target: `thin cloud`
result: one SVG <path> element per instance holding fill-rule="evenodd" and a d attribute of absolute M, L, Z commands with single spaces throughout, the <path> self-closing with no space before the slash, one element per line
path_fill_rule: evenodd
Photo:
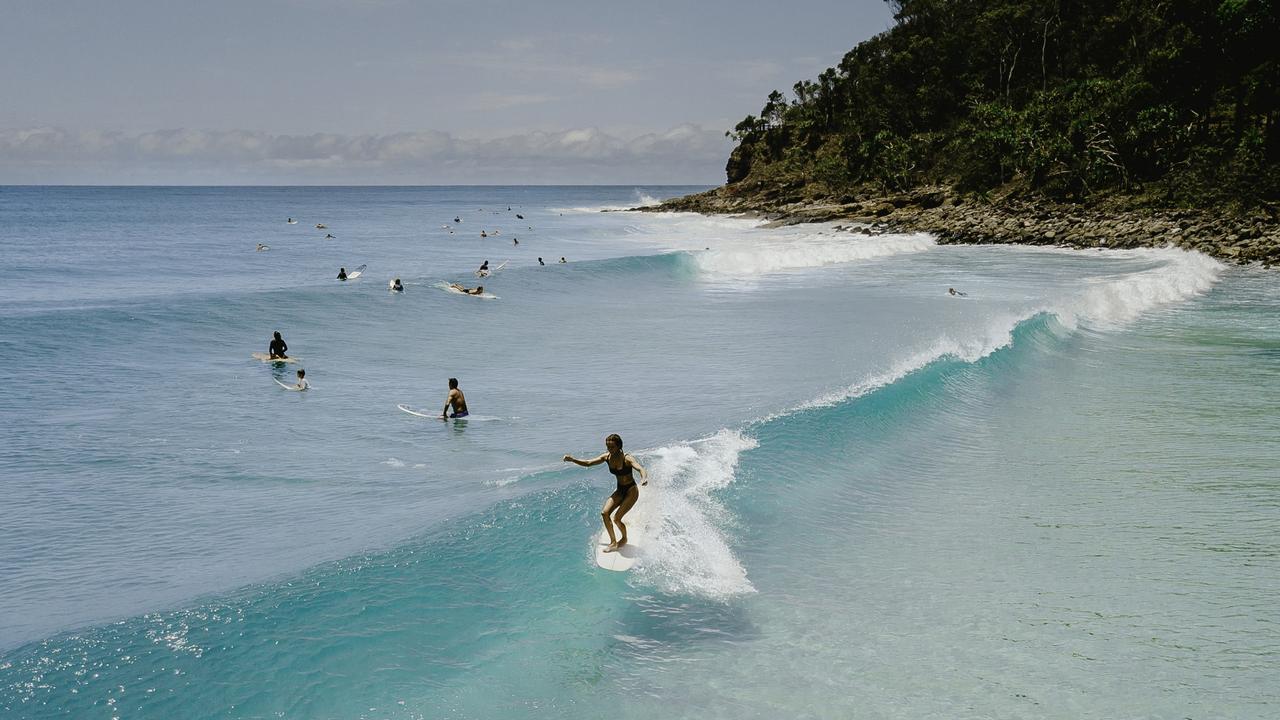
<path fill-rule="evenodd" d="M 550 103 L 559 100 L 556 96 L 546 94 L 520 93 L 513 94 L 490 92 L 483 92 L 467 96 L 451 104 L 454 109 L 481 112 L 502 110 L 519 107 Z"/>
<path fill-rule="evenodd" d="M 729 147 L 720 130 L 708 130 L 696 125 L 682 125 L 663 132 L 624 137 L 595 128 L 517 133 L 495 138 L 461 138 L 439 130 L 372 135 L 321 134 L 289 135 L 240 130 L 166 129 L 133 134 L 95 130 L 72 131 L 60 128 L 33 128 L 0 131 L 0 183 L 110 183 L 121 177 L 144 183 L 218 183 L 229 177 L 238 182 L 277 183 L 355 183 L 621 182 L 718 183 Z"/>

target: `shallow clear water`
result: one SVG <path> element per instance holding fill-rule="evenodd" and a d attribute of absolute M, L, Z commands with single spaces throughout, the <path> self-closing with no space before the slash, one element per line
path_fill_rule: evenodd
<path fill-rule="evenodd" d="M 1280 286 L 1271 272 L 1226 268 L 1202 256 L 1171 250 L 1096 253 L 935 245 L 925 236 L 864 237 L 825 226 L 765 230 L 746 220 L 603 212 L 690 188 L 518 188 L 0 188 L 1 262 L 12 271 L 0 291 L 0 475 L 0 710 L 12 717 L 664 717 L 886 717 L 1274 717 L 1280 664 L 1280 481 Z M 640 564 L 627 575 L 597 570 L 589 553 L 611 475 L 560 463 L 562 453 L 595 454 L 615 431 L 653 474 L 638 506 L 653 529 Z M 293 373 L 250 359 L 279 328 L 314 388 L 291 394 L 271 381 Z M 396 404 L 439 410 L 448 377 L 458 376 L 475 417 L 460 425 L 404 415 Z M 437 285 L 465 281 L 484 258 L 508 266 L 483 282 L 495 299 L 460 297 Z M 365 262 L 365 276 L 344 284 L 332 276 Z"/>

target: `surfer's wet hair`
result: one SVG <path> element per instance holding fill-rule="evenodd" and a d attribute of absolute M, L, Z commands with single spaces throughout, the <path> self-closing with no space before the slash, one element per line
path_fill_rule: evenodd
<path fill-rule="evenodd" d="M 299 369 L 296 374 L 298 378 L 302 378 L 305 377 L 305 369 Z"/>
<path fill-rule="evenodd" d="M 448 387 L 451 389 L 457 389 L 458 385 L 458 380 L 455 378 L 448 378 Z"/>
<path fill-rule="evenodd" d="M 618 450 L 621 450 L 623 446 L 623 442 L 621 437 L 615 433 L 608 435 L 605 439 L 607 443 L 611 443 L 615 444 Z"/>
<path fill-rule="evenodd" d="M 275 331 L 273 334 L 275 339 L 283 339 L 281 338 L 281 334 L 279 331 Z"/>

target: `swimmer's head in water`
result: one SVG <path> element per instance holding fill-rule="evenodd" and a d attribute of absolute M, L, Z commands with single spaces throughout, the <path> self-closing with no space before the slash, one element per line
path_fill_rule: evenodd
<path fill-rule="evenodd" d="M 455 378 L 448 378 L 448 387 L 451 389 L 458 389 L 458 380 Z"/>
<path fill-rule="evenodd" d="M 607 436 L 605 440 L 606 447 L 611 451 L 621 451 L 623 447 L 623 442 L 621 438 L 618 434 L 614 433 Z"/>

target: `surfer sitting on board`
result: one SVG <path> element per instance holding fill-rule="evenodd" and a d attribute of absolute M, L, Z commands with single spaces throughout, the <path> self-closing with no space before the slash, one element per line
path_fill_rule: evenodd
<path fill-rule="evenodd" d="M 456 283 L 451 283 L 450 287 L 466 294 L 473 295 L 480 295 L 484 292 L 484 288 L 482 285 L 472 289 Z"/>
<path fill-rule="evenodd" d="M 489 268 L 489 261 L 485 260 L 475 273 L 476 277 L 482 278 L 488 276 L 490 271 Z"/>
<path fill-rule="evenodd" d="M 458 387 L 458 380 L 455 378 L 449 378 L 448 383 L 449 391 L 442 415 L 442 419 L 453 418 L 464 418 L 469 415 L 464 394 Z M 454 411 L 452 416 L 449 415 L 450 406 Z"/>
<path fill-rule="evenodd" d="M 273 339 L 270 341 L 268 355 L 270 359 L 286 359 L 289 357 L 286 354 L 288 348 L 287 344 L 283 341 L 281 334 L 278 330 L 273 333 Z"/>
<path fill-rule="evenodd" d="M 304 391 L 309 389 L 309 384 L 305 378 L 305 369 L 299 369 L 296 374 L 298 382 L 294 387 L 297 390 Z"/>
<path fill-rule="evenodd" d="M 400 278 L 394 278 L 390 286 L 390 290 L 398 292 L 403 292 L 404 288 L 401 282 Z"/>
<path fill-rule="evenodd" d="M 619 435 L 611 434 L 605 438 L 606 453 L 589 460 L 580 460 L 568 454 L 564 455 L 563 460 L 585 467 L 606 463 L 608 470 L 616 477 L 617 488 L 604 503 L 601 514 L 604 525 L 611 542 L 604 552 L 614 552 L 627 543 L 627 530 L 622 521 L 623 516 L 634 506 L 639 496 L 639 491 L 633 475 L 633 470 L 638 471 L 643 481 L 641 485 L 647 485 L 647 471 L 630 455 L 622 452 L 623 442 Z M 615 535 L 614 524 L 618 529 L 620 537 Z"/>
<path fill-rule="evenodd" d="M 336 278 L 341 281 L 347 281 L 347 275 L 345 267 L 341 267 L 339 272 Z"/>

